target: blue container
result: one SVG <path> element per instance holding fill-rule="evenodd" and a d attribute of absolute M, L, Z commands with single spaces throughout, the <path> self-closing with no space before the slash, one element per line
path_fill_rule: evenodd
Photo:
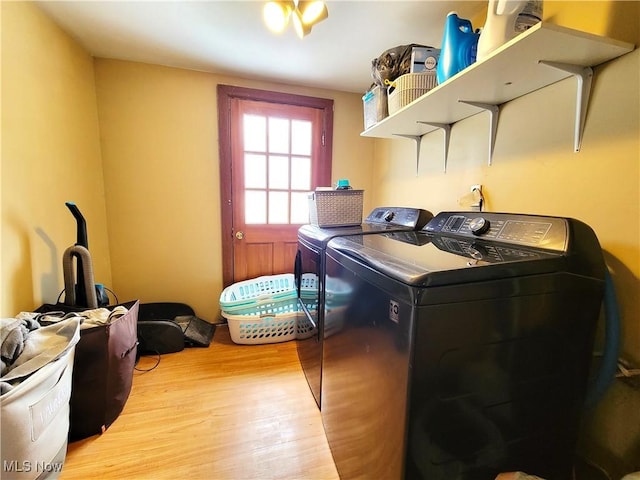
<path fill-rule="evenodd" d="M 466 19 L 459 18 L 456 11 L 449 13 L 446 18 L 441 50 L 436 70 L 438 84 L 442 83 L 476 61 L 477 50 L 477 46 L 480 34 L 479 31 L 474 32 L 471 22 Z"/>

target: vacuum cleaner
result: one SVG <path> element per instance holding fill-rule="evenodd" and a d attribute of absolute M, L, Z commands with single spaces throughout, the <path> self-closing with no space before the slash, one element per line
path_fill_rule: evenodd
<path fill-rule="evenodd" d="M 151 353 L 160 354 L 177 352 L 187 347 L 208 347 L 215 332 L 215 325 L 197 317 L 190 306 L 180 303 L 158 302 L 160 303 L 140 304 L 137 317 L 138 355 Z M 63 264 L 65 291 L 64 305 L 94 309 L 110 304 L 105 288 L 102 284 L 95 284 L 92 261 L 88 246 L 86 222 L 77 205 L 71 201 L 65 203 L 77 221 L 77 242 L 63 253 Z M 76 268 L 74 273 L 74 259 Z"/>
<path fill-rule="evenodd" d="M 104 285 L 94 283 L 93 265 L 88 246 L 88 242 L 86 226 L 86 221 L 76 204 L 72 202 L 64 202 L 73 215 L 77 223 L 77 241 L 74 245 L 66 249 L 63 255 L 63 266 L 65 290 L 64 304 L 70 306 L 96 308 L 108 305 L 109 301 Z M 75 258 L 76 273 L 74 278 L 73 264 Z"/>

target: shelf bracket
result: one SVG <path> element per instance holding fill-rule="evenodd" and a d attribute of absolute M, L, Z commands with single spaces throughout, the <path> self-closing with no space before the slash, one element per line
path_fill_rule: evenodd
<path fill-rule="evenodd" d="M 444 159 L 443 172 L 446 173 L 449 148 L 450 140 L 451 124 L 434 123 L 423 121 L 418 121 L 417 123 L 428 125 L 432 126 L 438 129 L 442 129 L 444 133 Z"/>
<path fill-rule="evenodd" d="M 497 126 L 499 114 L 500 107 L 497 105 L 488 104 L 479 102 L 468 101 L 462 100 L 458 100 L 459 102 L 474 106 L 481 109 L 488 111 L 490 115 L 489 148 L 488 159 L 488 165 L 491 166 L 492 164 L 492 158 L 494 150 L 497 130 Z"/>
<path fill-rule="evenodd" d="M 574 152 L 580 151 L 590 94 L 593 75 L 593 69 L 590 67 L 585 67 L 577 65 L 540 60 L 538 63 L 572 74 L 577 79 L 576 108 L 574 135 Z"/>
<path fill-rule="evenodd" d="M 419 166 L 420 152 L 422 136 L 420 135 L 397 134 L 392 134 L 399 137 L 401 137 L 408 138 L 414 140 L 416 143 L 416 176 L 418 176 L 419 170 Z"/>

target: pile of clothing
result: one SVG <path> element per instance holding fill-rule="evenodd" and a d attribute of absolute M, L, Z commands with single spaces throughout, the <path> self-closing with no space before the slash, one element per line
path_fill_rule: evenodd
<path fill-rule="evenodd" d="M 28 335 L 32 331 L 40 327 L 40 325 L 37 321 L 29 319 L 7 318 L 2 318 L 0 321 L 0 342 L 1 340 L 0 351 L 1 368 L 0 375 L 4 376 L 16 362 L 24 350 Z"/>
<path fill-rule="evenodd" d="M 80 318 L 69 318 L 44 326 L 38 320 L 35 314 L 22 314 L 14 318 L 0 318 L 0 368 L 0 395 L 4 395 L 30 376 L 46 365 L 59 359 L 73 348 L 79 339 L 79 331 L 81 322 Z"/>
<path fill-rule="evenodd" d="M 17 381 L 26 377 L 48 363 L 57 359 L 79 341 L 79 333 L 72 333 L 78 329 L 85 329 L 108 324 L 128 313 L 127 307 L 117 306 L 112 310 L 101 308 L 79 312 L 66 313 L 61 311 L 56 311 L 44 313 L 26 312 L 21 312 L 14 318 L 0 318 L 0 395 L 10 391 Z"/>

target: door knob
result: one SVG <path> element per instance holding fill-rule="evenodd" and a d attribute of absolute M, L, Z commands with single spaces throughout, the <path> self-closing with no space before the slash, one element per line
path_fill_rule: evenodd
<path fill-rule="evenodd" d="M 241 231 L 239 231 L 235 233 L 235 237 L 239 240 L 242 240 L 244 237 L 244 233 Z"/>

